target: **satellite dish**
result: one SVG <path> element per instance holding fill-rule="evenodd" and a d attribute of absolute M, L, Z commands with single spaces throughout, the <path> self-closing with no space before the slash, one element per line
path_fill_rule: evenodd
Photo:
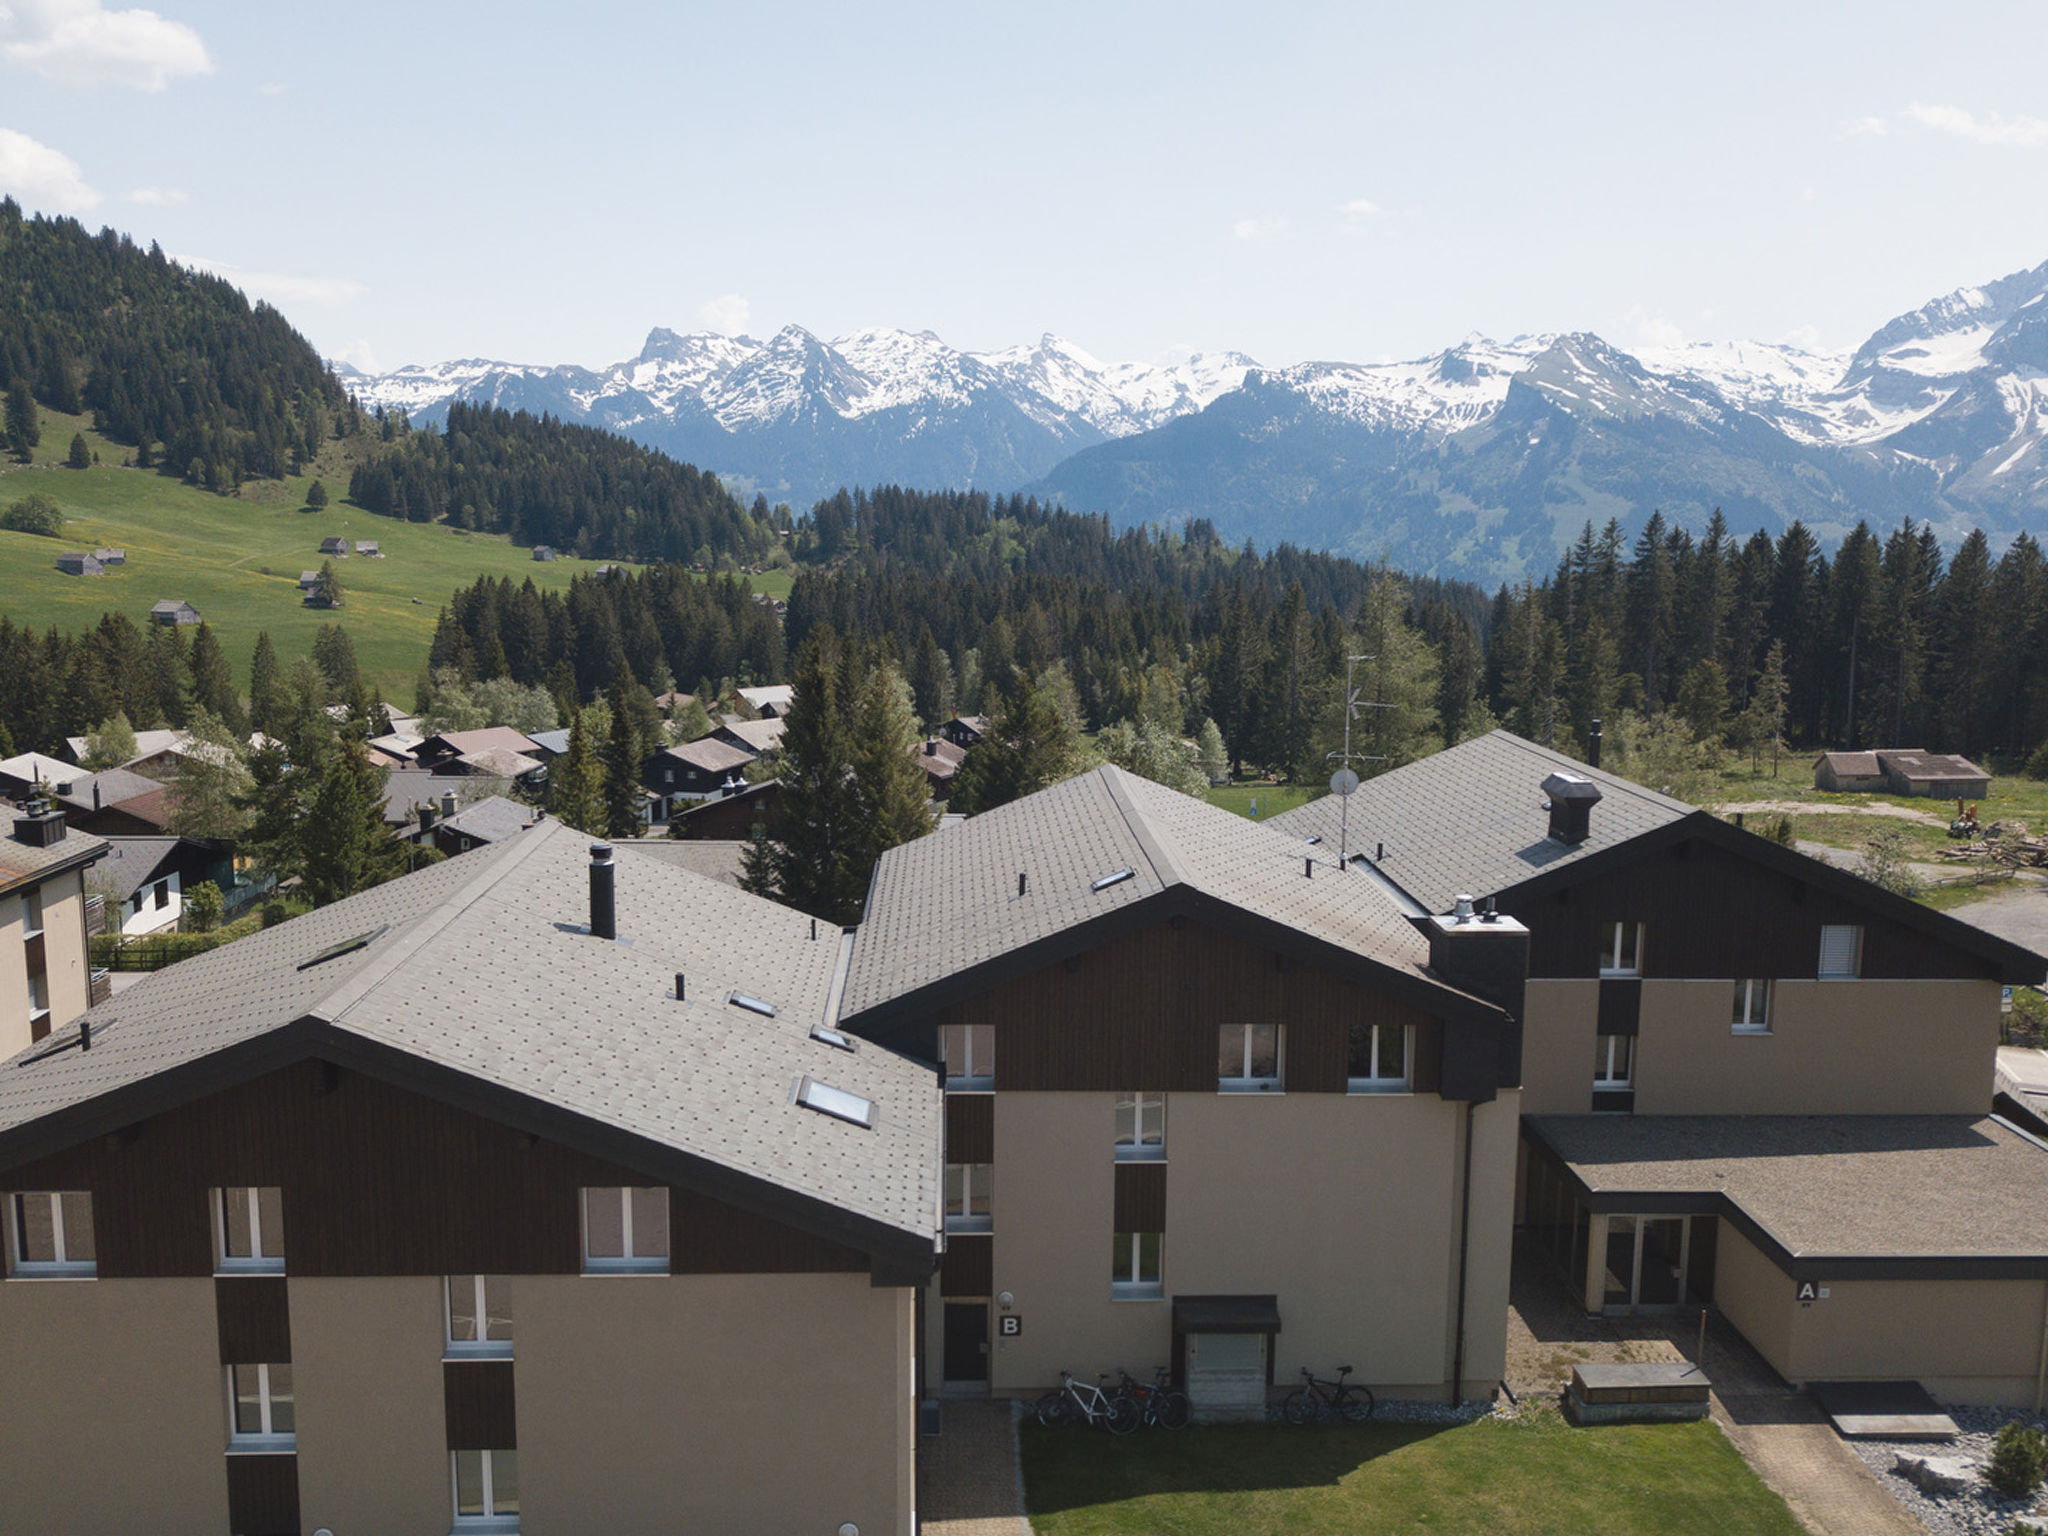
<path fill-rule="evenodd" d="M 1329 788 L 1332 793 L 1340 797 L 1347 797 L 1358 789 L 1361 781 L 1357 773 L 1349 768 L 1342 768 L 1333 774 L 1329 781 Z"/>

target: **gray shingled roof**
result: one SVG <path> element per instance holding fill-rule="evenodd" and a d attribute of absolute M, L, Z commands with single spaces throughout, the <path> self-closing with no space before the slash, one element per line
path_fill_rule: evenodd
<path fill-rule="evenodd" d="M 1349 851 L 1371 855 L 1386 845 L 1379 871 L 1433 912 L 1449 911 L 1456 894 L 1496 895 L 1561 864 L 1604 851 L 1692 813 L 1695 807 L 1499 729 L 1365 782 L 1351 798 L 1348 835 Z M 1559 769 L 1592 779 L 1604 797 L 1591 810 L 1589 839 L 1575 846 L 1548 838 L 1548 808 L 1541 781 Z M 1333 858 L 1338 842 L 1342 801 L 1328 795 L 1268 820 L 1268 829 L 1300 840 L 1319 834 Z"/>
<path fill-rule="evenodd" d="M 1724 1194 L 1795 1258 L 2048 1256 L 2048 1151 L 1995 1118 L 1964 1116 L 1654 1116 L 1532 1116 L 1523 1124 L 1559 1154 L 1595 1195 Z"/>
<path fill-rule="evenodd" d="M 110 897 L 117 902 L 127 902 L 141 886 L 154 880 L 187 839 L 172 837 L 111 837 L 107 839 L 108 855 L 99 867 L 98 881 Z M 212 857 L 206 850 L 195 846 L 195 851 L 206 857 Z"/>
<path fill-rule="evenodd" d="M 742 768 L 755 759 L 755 754 L 711 735 L 690 743 L 664 749 L 663 755 L 706 772 L 727 772 Z"/>
<path fill-rule="evenodd" d="M 438 811 L 442 795 L 451 790 L 456 793 L 459 806 L 493 782 L 489 777 L 477 775 L 436 775 L 425 769 L 391 769 L 384 784 L 384 821 L 390 825 L 402 825 L 414 821 L 416 806 L 431 803 Z"/>
<path fill-rule="evenodd" d="M 614 845 L 620 851 L 650 857 L 730 885 L 739 886 L 742 869 L 742 857 L 748 843 L 736 840 L 653 838 L 613 839 Z"/>
<path fill-rule="evenodd" d="M 55 869 L 103 857 L 106 844 L 104 839 L 67 828 L 64 836 L 49 846 L 41 847 L 22 842 L 12 835 L 16 819 L 0 808 L 0 889 Z"/>
<path fill-rule="evenodd" d="M 163 781 L 146 777 L 124 768 L 110 768 L 94 775 L 77 768 L 72 779 L 53 797 L 65 804 L 86 811 L 115 806 L 121 802 L 164 789 Z M 94 791 L 99 790 L 97 806 Z"/>
<path fill-rule="evenodd" d="M 533 821 L 534 813 L 530 806 L 493 794 L 460 809 L 453 817 L 442 820 L 437 826 L 451 828 L 480 842 L 500 842 L 522 831 Z"/>
<path fill-rule="evenodd" d="M 0 1142 L 42 1117 L 150 1079 L 304 1018 L 708 1163 L 904 1234 L 928 1239 L 937 1225 L 940 1095 L 930 1071 L 870 1045 L 850 1054 L 809 1037 L 829 1006 L 840 936 L 791 910 L 650 858 L 620 859 L 616 867 L 619 942 L 596 941 L 584 931 L 589 838 L 555 821 L 164 969 L 90 1012 L 94 1045 L 23 1065 L 48 1043 L 0 1066 Z M 879 1123 L 870 1131 L 792 1104 L 792 1089 L 802 1073 L 874 1101 Z M 300 970 L 311 955 L 390 924 L 367 948 Z M 726 1004 L 734 990 L 777 1004 L 773 1020 Z M 673 998 L 675 973 L 688 975 L 688 1002 Z"/>
<path fill-rule="evenodd" d="M 1374 881 L 1345 874 L 1319 858 L 1316 878 L 1307 877 L 1300 842 L 1117 768 L 1108 765 L 889 851 L 878 864 L 863 922 L 858 929 L 842 1014 L 849 1019 L 1067 930 L 1177 888 L 1195 892 L 1425 981 L 1428 945 L 1387 892 Z M 1133 877 L 1095 892 L 1090 882 L 1127 868 Z M 1017 896 L 1018 873 L 1027 875 L 1026 894 Z"/>
<path fill-rule="evenodd" d="M 756 720 L 743 720 L 721 727 L 721 731 L 757 754 L 764 754 L 778 747 L 787 730 L 787 719 L 779 717 Z"/>

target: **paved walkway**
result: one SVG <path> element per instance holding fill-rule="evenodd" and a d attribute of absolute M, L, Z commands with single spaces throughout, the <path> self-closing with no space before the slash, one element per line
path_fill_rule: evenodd
<path fill-rule="evenodd" d="M 1513 1272 L 1508 1348 L 1508 1385 L 1519 1398 L 1556 1403 L 1577 1362 L 1700 1360 L 1713 1383 L 1712 1416 L 1755 1472 L 1784 1499 L 1812 1536 L 1927 1536 L 1927 1532 L 1834 1432 L 1814 1403 L 1790 1389 L 1724 1317 L 1709 1312 L 1702 1359 L 1699 1311 L 1589 1318 L 1575 1302 L 1545 1253 L 1518 1239 Z"/>
<path fill-rule="evenodd" d="M 942 1432 L 936 1436 L 920 1436 L 918 1443 L 918 1499 L 921 1531 L 927 1536 L 1031 1536 L 1025 1515 L 1015 1419 L 1008 1400 L 944 1399 L 940 1405 Z"/>

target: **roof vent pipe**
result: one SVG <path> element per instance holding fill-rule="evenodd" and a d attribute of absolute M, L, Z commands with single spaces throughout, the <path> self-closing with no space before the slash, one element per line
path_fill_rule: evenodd
<path fill-rule="evenodd" d="M 1017 894 L 1020 899 L 1025 896 L 1027 887 L 1027 872 L 1019 871 L 1017 882 Z"/>
<path fill-rule="evenodd" d="M 1487 924 L 1497 923 L 1499 919 L 1495 897 L 1490 895 L 1484 899 L 1481 910 L 1480 921 Z"/>
<path fill-rule="evenodd" d="M 1304 876 L 1311 879 L 1313 875 L 1313 856 L 1309 855 L 1304 857 Z"/>
<path fill-rule="evenodd" d="M 1473 899 L 1469 893 L 1458 893 L 1454 899 L 1453 916 L 1458 923 L 1470 922 L 1474 914 Z"/>
<path fill-rule="evenodd" d="M 443 792 L 441 799 L 441 814 L 444 819 L 452 817 L 457 813 L 457 802 L 455 790 L 448 789 Z"/>
<path fill-rule="evenodd" d="M 1583 776 L 1559 770 L 1546 777 L 1541 787 L 1549 802 L 1548 836 L 1562 842 L 1575 845 L 1585 842 L 1590 834 L 1590 816 L 1593 806 L 1603 798 L 1598 786 Z"/>
<path fill-rule="evenodd" d="M 686 1001 L 685 973 L 678 971 L 675 975 L 675 996 L 678 1001 Z"/>
<path fill-rule="evenodd" d="M 1588 741 L 1587 765 L 1598 768 L 1601 762 L 1602 736 L 1602 721 L 1597 717 L 1591 720 Z"/>
<path fill-rule="evenodd" d="M 590 930 L 593 936 L 608 940 L 616 939 L 614 866 L 612 845 L 600 842 L 590 845 L 591 861 L 589 871 L 590 901 Z"/>

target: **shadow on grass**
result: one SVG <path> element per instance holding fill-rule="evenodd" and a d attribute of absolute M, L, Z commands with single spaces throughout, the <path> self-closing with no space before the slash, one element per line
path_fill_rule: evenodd
<path fill-rule="evenodd" d="M 1256 1424 L 1197 1427 L 1118 1438 L 1070 1425 L 1049 1429 L 1028 1422 L 1020 1429 L 1020 1450 L 1031 1513 L 1044 1514 L 1147 1496 L 1198 1493 L 1245 1493 L 1278 1489 L 1331 1488 L 1364 1466 L 1445 1433 L 1447 1426 L 1393 1424 L 1283 1426 Z"/>

